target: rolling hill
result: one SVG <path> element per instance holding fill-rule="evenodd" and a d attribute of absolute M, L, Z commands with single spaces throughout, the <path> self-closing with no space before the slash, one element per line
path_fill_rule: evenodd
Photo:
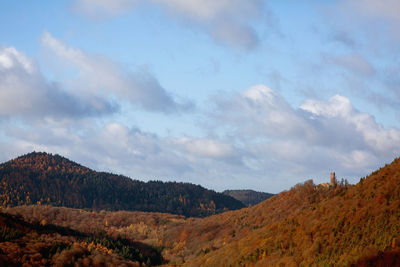
<path fill-rule="evenodd" d="M 252 190 L 226 190 L 222 192 L 223 194 L 228 195 L 240 201 L 246 206 L 252 206 L 257 204 L 273 196 L 274 196 L 274 194 L 262 192 L 260 192 Z"/>
<path fill-rule="evenodd" d="M 138 180 L 133 180 L 127 177 L 103 172 L 97 172 L 69 160 L 61 156 L 44 153 L 33 152 L 0 165 L 0 203 L 3 207 L 30 204 L 46 204 L 76 208 L 86 208 L 98 210 L 131 210 L 164 212 L 189 216 L 200 217 L 244 207 L 241 202 L 229 196 L 206 189 L 200 186 L 186 183 L 151 181 L 146 183 Z"/>
<path fill-rule="evenodd" d="M 400 158 L 363 178 L 355 186 L 340 183 L 336 186 L 315 185 L 312 180 L 307 181 L 251 207 L 226 212 L 203 218 L 186 218 L 181 216 L 157 213 L 120 211 L 116 212 L 100 211 L 88 211 L 59 207 L 36 205 L 5 208 L 3 212 L 21 216 L 26 221 L 33 224 L 44 220 L 51 224 L 69 228 L 89 235 L 103 230 L 109 238 L 124 238 L 132 242 L 140 242 L 153 247 L 163 247 L 162 254 L 166 266 L 393 266 L 400 266 Z"/>

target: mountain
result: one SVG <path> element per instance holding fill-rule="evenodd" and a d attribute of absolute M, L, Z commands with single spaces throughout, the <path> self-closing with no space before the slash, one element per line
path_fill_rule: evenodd
<path fill-rule="evenodd" d="M 119 237 L 146 244 L 152 247 L 162 247 L 162 256 L 169 266 L 400 266 L 400 158 L 363 178 L 355 185 L 339 184 L 335 186 L 315 185 L 312 180 L 307 181 L 251 207 L 226 212 L 202 218 L 186 218 L 181 216 L 156 213 L 119 211 L 115 212 L 103 211 L 99 212 L 38 205 L 4 208 L 3 212 L 22 216 L 25 221 L 36 223 L 45 220 L 47 223 L 69 228 L 89 235 L 103 230 L 111 239 Z"/>
<path fill-rule="evenodd" d="M 146 183 L 123 176 L 102 172 L 97 172 L 69 160 L 61 156 L 44 153 L 33 152 L 0 165 L 0 203 L 3 207 L 30 204 L 46 204 L 76 208 L 86 208 L 98 210 L 132 210 L 165 212 L 189 216 L 200 217 L 244 207 L 241 202 L 233 198 L 197 185 L 186 183 L 151 181 Z"/>
<path fill-rule="evenodd" d="M 257 204 L 275 195 L 273 194 L 251 190 L 226 190 L 221 193 L 230 196 L 240 201 L 246 206 L 252 206 Z"/>

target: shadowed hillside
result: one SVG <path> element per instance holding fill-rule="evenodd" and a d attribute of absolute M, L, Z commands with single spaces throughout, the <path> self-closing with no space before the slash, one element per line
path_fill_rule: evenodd
<path fill-rule="evenodd" d="M 132 210 L 165 212 L 184 215 L 201 217 L 222 212 L 227 210 L 238 209 L 244 206 L 241 202 L 228 196 L 204 188 L 200 186 L 187 183 L 152 181 L 146 183 L 123 176 L 114 174 L 94 171 L 80 165 L 58 155 L 34 152 L 20 157 L 0 165 L 0 203 L 3 207 L 27 204 L 47 204 L 77 208 L 81 208 L 113 210 Z"/>
<path fill-rule="evenodd" d="M 145 266 L 158 265 L 164 263 L 159 250 L 145 244 L 138 242 L 134 242 L 121 238 L 111 238 L 104 233 L 91 234 L 87 234 L 72 230 L 70 228 L 48 224 L 46 220 L 31 223 L 23 221 L 21 218 L 8 214 L 0 213 L 0 266 L 74 266 L 74 264 L 81 266 Z"/>

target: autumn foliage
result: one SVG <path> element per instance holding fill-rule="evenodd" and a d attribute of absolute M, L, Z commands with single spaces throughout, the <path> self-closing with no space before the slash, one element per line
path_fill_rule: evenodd
<path fill-rule="evenodd" d="M 29 223 L 16 216 L 0 213 L 0 266 L 7 266 L 91 266 L 95 265 L 100 266 L 143 266 L 158 265 L 164 262 L 158 250 L 147 245 L 133 242 L 119 237 L 115 239 L 103 234 L 85 234 L 65 227 L 49 224 L 37 223 Z"/>
<path fill-rule="evenodd" d="M 145 257 L 150 258 L 152 254 L 147 254 L 143 251 L 160 251 L 165 264 L 171 266 L 346 266 L 399 266 L 400 260 L 400 159 L 396 160 L 361 180 L 356 186 L 343 183 L 328 187 L 314 184 L 310 179 L 257 205 L 239 210 L 231 211 L 203 218 L 191 218 L 163 213 L 146 212 L 85 210 L 38 205 L 34 205 L 3 208 L 3 212 L 22 216 L 24 220 L 31 224 L 40 224 L 44 219 L 47 225 L 54 225 L 84 234 L 94 236 L 100 232 L 115 242 L 119 237 L 142 250 L 142 264 Z M 97 252 L 107 256 L 107 242 L 86 239 L 85 245 L 77 244 L 90 252 L 87 244 L 98 244 Z M 5 239 L 21 239 L 21 228 L 11 232 L 8 227 Z M 75 244 L 66 240 L 67 236 L 61 236 L 58 243 Z M 71 246 L 55 254 L 59 256 L 75 248 Z M 117 251 L 115 244 L 113 252 Z M 145 250 L 151 247 L 155 250 Z"/>

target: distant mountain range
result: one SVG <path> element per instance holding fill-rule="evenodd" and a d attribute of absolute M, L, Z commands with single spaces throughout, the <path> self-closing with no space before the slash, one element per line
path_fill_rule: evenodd
<path fill-rule="evenodd" d="M 229 196 L 189 183 L 166 182 L 156 181 L 144 182 L 119 175 L 103 172 L 97 172 L 60 156 L 41 152 L 33 152 L 0 165 L 0 205 L 4 207 L 31 204 L 46 204 L 76 208 L 85 208 L 99 210 L 128 210 L 164 212 L 188 216 L 201 217 L 219 213 L 225 211 L 239 209 L 245 207 L 241 202 Z"/>
<path fill-rule="evenodd" d="M 274 196 L 274 194 L 262 192 L 260 192 L 252 190 L 226 190 L 221 193 L 230 196 L 240 201 L 246 206 L 252 206 L 257 204 L 273 196 Z"/>

